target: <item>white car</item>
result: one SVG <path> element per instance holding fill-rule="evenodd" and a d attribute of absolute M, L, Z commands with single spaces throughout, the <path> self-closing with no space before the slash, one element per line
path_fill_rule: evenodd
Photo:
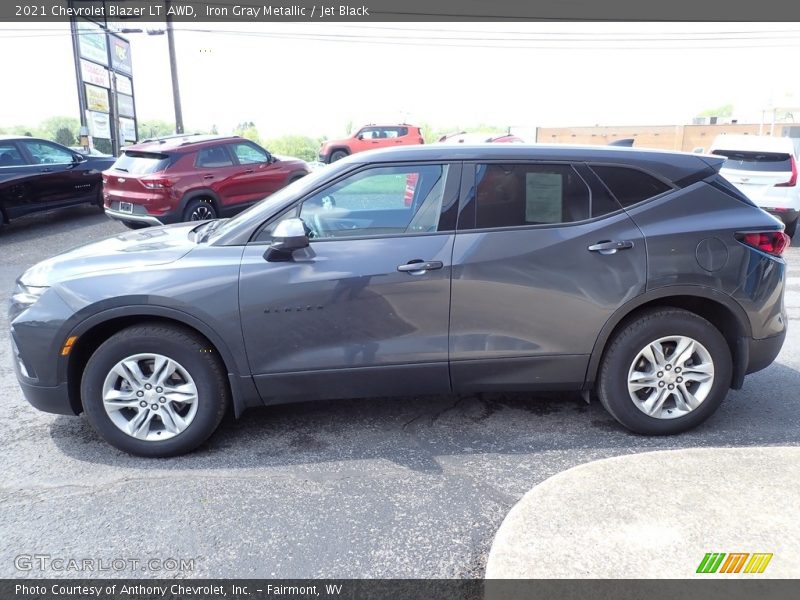
<path fill-rule="evenodd" d="M 794 140 L 787 137 L 779 137 L 744 135 L 722 135 L 717 137 L 709 150 L 711 154 L 722 156 L 726 159 L 719 173 L 723 176 L 761 208 L 769 212 L 784 222 L 786 234 L 794 238 L 800 212 L 800 186 L 798 186 L 798 168 Z"/>

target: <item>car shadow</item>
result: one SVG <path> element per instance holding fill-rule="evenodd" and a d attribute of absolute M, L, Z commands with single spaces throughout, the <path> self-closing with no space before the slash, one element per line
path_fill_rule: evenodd
<path fill-rule="evenodd" d="M 4 247 L 13 243 L 22 243 L 41 240 L 48 237 L 74 231 L 76 226 L 100 224 L 106 221 L 110 224 L 114 224 L 99 207 L 88 204 L 84 204 L 66 208 L 56 209 L 50 211 L 29 215 L 12 220 L 9 224 L 4 224 L 0 232 L 0 244 Z M 116 230 L 123 230 L 123 225 L 113 227 L 109 234 L 113 234 Z"/>
<path fill-rule="evenodd" d="M 711 419 L 693 430 L 677 436 L 653 437 L 632 434 L 609 416 L 596 400 L 587 405 L 578 394 L 487 394 L 347 400 L 277 405 L 248 411 L 238 420 L 227 418 L 208 442 L 189 455 L 168 459 L 146 459 L 130 456 L 103 443 L 84 418 L 58 417 L 50 425 L 50 435 L 59 450 L 79 461 L 140 470 L 228 470 L 291 467 L 330 464 L 341 470 L 343 462 L 356 465 L 363 460 L 384 460 L 398 467 L 425 473 L 441 473 L 443 460 L 450 456 L 532 456 L 574 452 L 568 463 L 646 451 L 683 448 L 795 445 L 800 441 L 800 416 L 794 391 L 800 387 L 800 372 L 777 362 L 766 370 L 748 377 L 742 390 L 732 392 Z"/>

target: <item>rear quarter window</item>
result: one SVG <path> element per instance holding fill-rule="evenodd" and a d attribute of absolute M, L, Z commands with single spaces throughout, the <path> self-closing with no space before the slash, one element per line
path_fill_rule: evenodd
<path fill-rule="evenodd" d="M 627 207 L 661 194 L 673 188 L 662 181 L 637 169 L 625 167 L 590 165 L 592 169 L 622 206 Z"/>
<path fill-rule="evenodd" d="M 163 171 L 170 163 L 170 157 L 164 154 L 129 151 L 125 151 L 117 160 L 112 167 L 112 169 L 133 174 L 149 174 Z"/>
<path fill-rule="evenodd" d="M 714 150 L 712 154 L 724 157 L 726 159 L 722 167 L 727 169 L 753 171 L 776 172 L 792 172 L 791 157 L 788 153 L 763 152 L 724 150 Z"/>

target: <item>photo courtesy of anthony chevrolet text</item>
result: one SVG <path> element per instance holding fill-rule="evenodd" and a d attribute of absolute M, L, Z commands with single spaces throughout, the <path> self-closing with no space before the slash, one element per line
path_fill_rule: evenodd
<path fill-rule="evenodd" d="M 0 600 L 795 600 L 800 594 L 800 194 L 800 3 L 787 0 L 677 0 L 667 3 L 598 0 L 10 0 L 0 2 L 0 441 L 4 452 L 0 498 Z"/>

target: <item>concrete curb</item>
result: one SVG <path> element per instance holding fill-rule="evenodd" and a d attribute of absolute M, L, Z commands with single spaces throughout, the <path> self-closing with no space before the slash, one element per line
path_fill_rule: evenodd
<path fill-rule="evenodd" d="M 561 472 L 533 488 L 513 507 L 499 528 L 490 551 L 486 572 L 486 579 L 531 578 L 629 578 L 752 577 L 800 578 L 800 447 L 757 448 L 716 448 L 650 452 L 595 461 Z M 695 573 L 706 552 L 743 553 L 774 553 L 763 574 L 699 574 Z"/>

